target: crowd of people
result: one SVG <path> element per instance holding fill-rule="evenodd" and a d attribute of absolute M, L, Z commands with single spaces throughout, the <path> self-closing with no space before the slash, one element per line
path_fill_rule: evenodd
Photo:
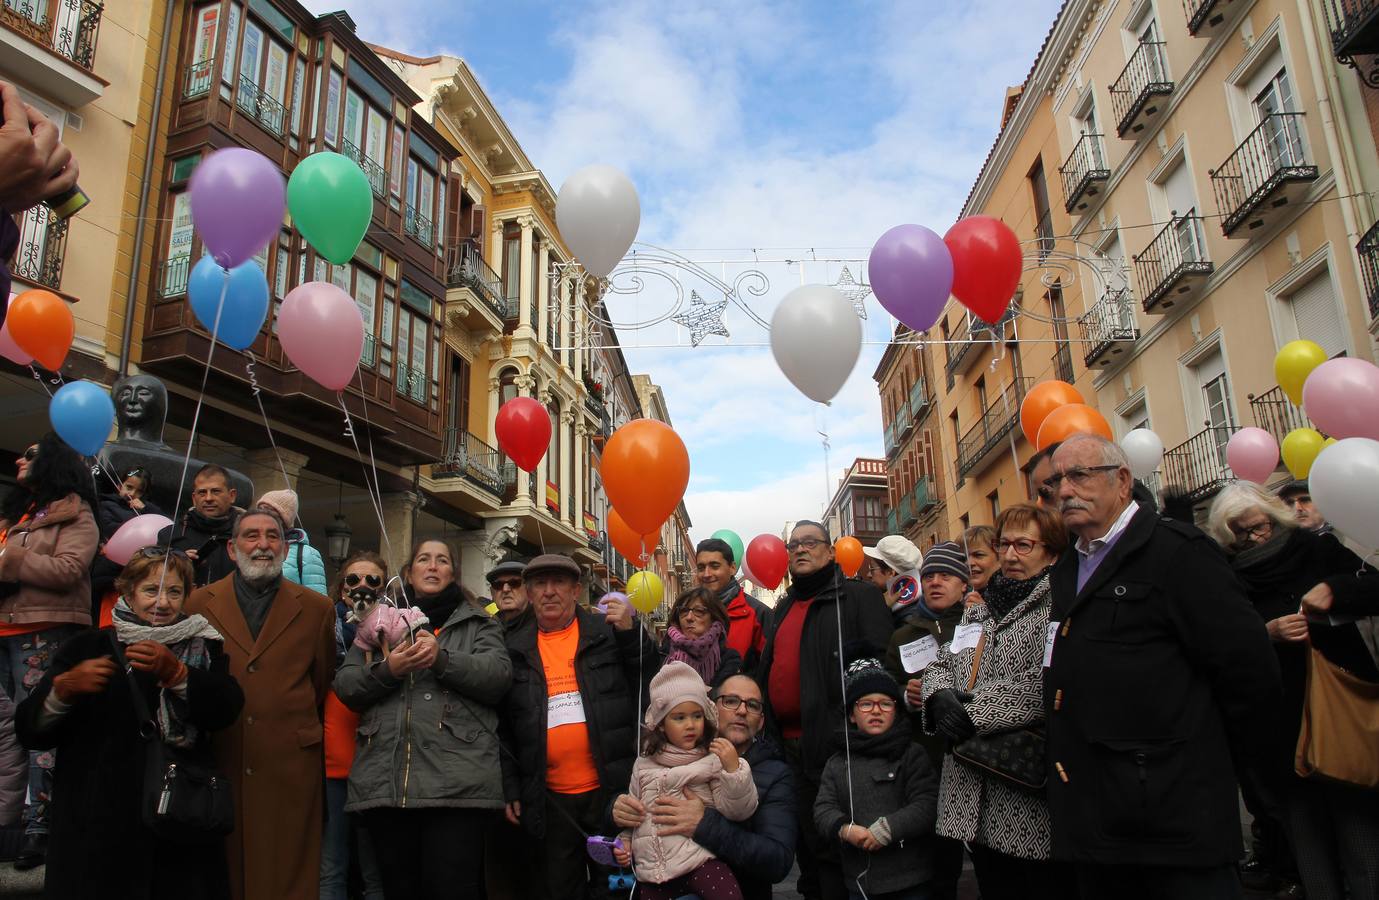
<path fill-rule="evenodd" d="M 134 471 L 98 500 L 91 473 L 72 449 L 48 434 L 16 459 L 17 484 L 0 503 L 0 715 L 0 813 L 24 820 L 18 867 L 46 864 L 46 895 L 177 898 L 602 897 L 636 893 L 645 898 L 765 898 L 797 865 L 803 897 L 952 900 L 969 859 L 983 898 L 1231 898 L 1266 881 L 1286 895 L 1355 900 L 1379 895 L 1379 794 L 1301 770 L 1295 760 L 1313 668 L 1324 663 L 1366 684 L 1379 684 L 1374 651 L 1358 622 L 1379 610 L 1379 576 L 1343 545 L 1294 483 L 1279 497 L 1247 482 L 1229 485 L 1214 499 L 1203 531 L 1136 500 L 1129 466 L 1116 444 L 1080 434 L 1035 461 L 1037 497 L 924 552 L 899 534 L 878 541 L 860 578 L 842 573 L 823 523 L 798 521 L 788 539 L 790 585 L 773 609 L 746 594 L 731 545 L 714 538 L 697 545 L 698 584 L 675 598 L 662 636 L 618 593 L 591 599 L 579 564 L 560 553 L 504 560 L 485 574 L 488 598 L 462 588 L 456 548 L 443 536 L 419 539 L 396 578 L 376 552 L 354 552 L 326 586 L 324 565 L 297 524 L 297 495 L 275 490 L 242 505 L 224 469 L 208 464 L 194 475 L 187 514 L 106 580 L 100 548 L 148 484 Z M 1252 818 L 1253 852 L 1242 864 L 1241 796 Z"/>

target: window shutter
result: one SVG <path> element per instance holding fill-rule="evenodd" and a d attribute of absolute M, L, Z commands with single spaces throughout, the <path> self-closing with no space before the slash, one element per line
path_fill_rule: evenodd
<path fill-rule="evenodd" d="M 1292 294 L 1290 300 L 1299 338 L 1314 341 L 1324 349 L 1330 358 L 1346 351 L 1345 326 L 1340 319 L 1334 297 L 1329 271 L 1323 271 Z"/>

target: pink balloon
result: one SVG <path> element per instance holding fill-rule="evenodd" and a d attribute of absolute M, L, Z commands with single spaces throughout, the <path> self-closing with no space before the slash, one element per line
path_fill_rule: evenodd
<path fill-rule="evenodd" d="M 158 535 L 162 529 L 172 524 L 172 520 L 165 516 L 156 514 L 138 515 L 122 524 L 105 544 L 103 553 L 111 560 L 122 567 L 127 564 L 134 553 L 142 548 L 159 544 Z"/>
<path fill-rule="evenodd" d="M 352 380 L 360 362 L 365 334 L 363 322 L 357 305 L 353 299 L 338 287 L 327 282 L 307 282 L 290 291 L 284 300 L 278 315 L 278 340 L 290 361 L 315 381 L 333 391 L 343 390 Z"/>
<path fill-rule="evenodd" d="M 1274 472 L 1279 462 L 1279 447 L 1277 441 L 1269 432 L 1257 427 L 1245 427 L 1232 435 L 1227 446 L 1227 461 L 1236 476 L 1242 479 L 1261 484 L 1265 483 Z"/>
<path fill-rule="evenodd" d="M 1338 440 L 1353 437 L 1365 437 L 1379 441 L 1379 367 L 1365 360 L 1353 358 L 1335 358 L 1318 365 L 1308 376 L 1303 387 L 1303 408 L 1319 431 Z"/>
<path fill-rule="evenodd" d="M 26 366 L 33 362 L 33 357 L 18 346 L 9 333 L 8 320 L 0 328 L 0 355 L 21 366 Z M 8 305 L 17 295 L 11 294 L 6 301 L 8 310 Z"/>

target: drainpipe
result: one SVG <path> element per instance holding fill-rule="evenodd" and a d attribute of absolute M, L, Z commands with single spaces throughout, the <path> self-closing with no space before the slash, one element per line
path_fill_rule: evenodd
<path fill-rule="evenodd" d="M 152 114 L 140 192 L 130 274 L 127 286 L 125 308 L 119 362 L 117 376 L 122 378 L 128 375 L 131 353 L 133 322 L 135 313 L 139 276 L 155 156 L 156 141 L 161 118 L 161 111 L 175 6 L 169 3 L 166 11 L 161 42 Z"/>

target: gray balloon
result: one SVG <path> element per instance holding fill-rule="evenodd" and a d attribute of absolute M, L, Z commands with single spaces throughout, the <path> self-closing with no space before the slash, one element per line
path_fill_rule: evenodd
<path fill-rule="evenodd" d="M 779 368 L 802 393 L 816 402 L 827 403 L 839 392 L 855 366 L 861 352 L 862 328 L 854 307 L 834 287 L 812 284 L 793 289 L 780 303 L 773 314 L 770 335 L 772 351 Z"/>
<path fill-rule="evenodd" d="M 578 170 L 568 177 L 559 191 L 556 212 L 557 224 L 566 243 L 589 274 L 602 278 L 607 276 L 623 258 L 636 236 L 640 221 L 640 204 L 634 184 L 619 170 L 609 165 L 590 165 Z"/>

